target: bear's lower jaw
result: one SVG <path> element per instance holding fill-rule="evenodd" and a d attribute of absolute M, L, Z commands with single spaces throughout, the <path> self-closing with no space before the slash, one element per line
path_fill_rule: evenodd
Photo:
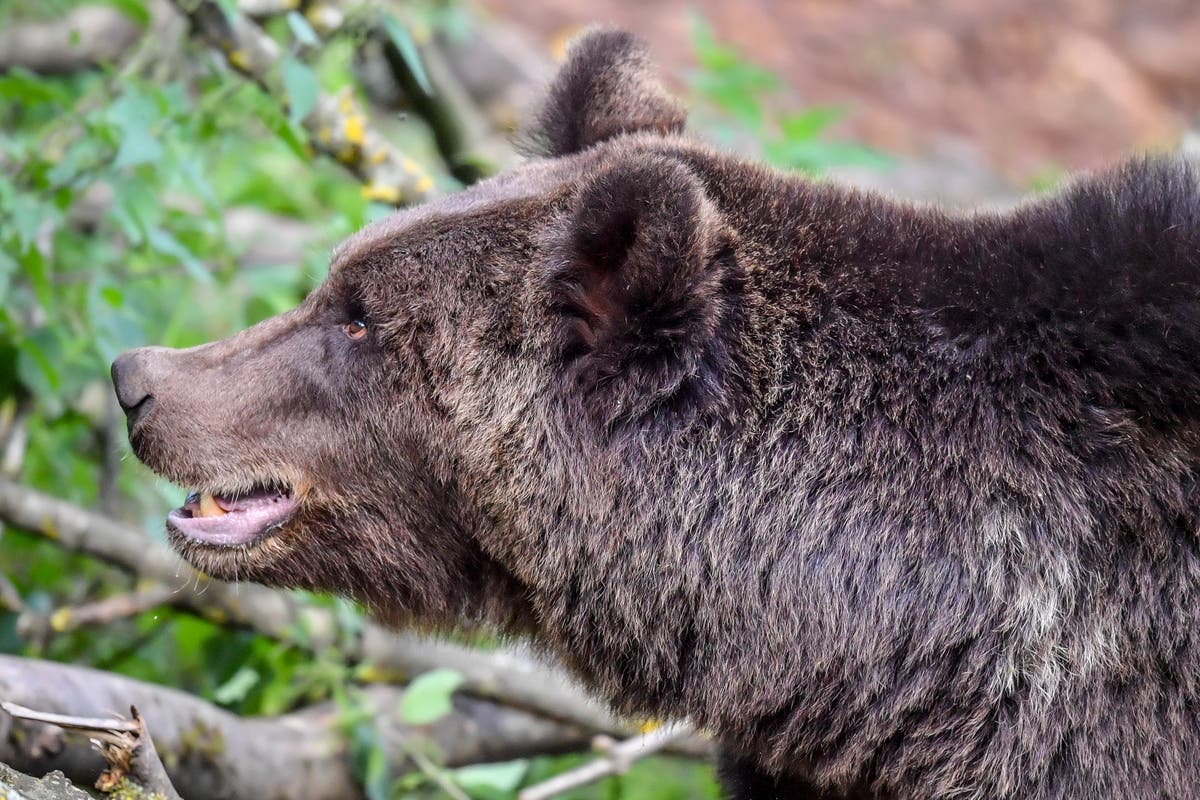
<path fill-rule="evenodd" d="M 282 527 L 296 511 L 299 504 L 291 490 L 263 486 L 248 493 L 233 496 L 192 492 L 183 505 L 169 513 L 166 522 L 168 530 L 201 545 L 224 547 L 243 546 L 267 536 Z"/>

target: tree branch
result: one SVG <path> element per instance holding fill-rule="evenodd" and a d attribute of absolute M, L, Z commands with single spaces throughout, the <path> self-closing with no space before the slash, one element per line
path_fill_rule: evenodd
<path fill-rule="evenodd" d="M 79 6 L 64 16 L 42 21 L 32 21 L 13 24 L 0 31 L 0 73 L 18 66 L 43 74 L 68 74 L 118 59 L 142 34 L 142 27 L 115 8 L 104 6 Z"/>
<path fill-rule="evenodd" d="M 145 793 L 164 800 L 182 800 L 169 779 L 143 719 L 135 707 L 131 707 L 131 720 L 119 717 L 95 718 L 51 713 L 30 709 L 13 702 L 0 702 L 0 708 L 15 719 L 40 723 L 72 731 L 84 732 L 91 737 L 108 766 L 94 784 L 104 792 L 113 792 L 131 780 Z"/>
<path fill-rule="evenodd" d="M 58 768 L 77 783 L 91 783 L 105 766 L 86 738 L 64 733 L 63 726 L 88 716 L 98 729 L 111 722 L 112 709 L 136 705 L 153 725 L 155 745 L 172 783 L 184 797 L 287 797 L 293 800 L 338 800 L 363 797 L 341 729 L 341 714 L 333 703 L 325 703 L 273 718 L 241 718 L 184 692 L 78 666 L 0 655 L 0 698 L 65 717 L 39 715 L 40 721 L 15 720 L 0 713 L 0 760 L 21 771 L 39 775 Z M 376 722 L 393 775 L 412 769 L 409 752 L 432 742 L 446 767 L 578 749 L 586 744 L 588 735 L 582 730 L 486 701 L 456 695 L 453 712 L 427 727 L 407 725 L 400 717 L 401 688 L 378 685 L 362 690 L 363 702 Z"/>
<path fill-rule="evenodd" d="M 433 194 L 433 181 L 418 164 L 401 153 L 367 125 L 364 112 L 358 108 L 349 92 L 337 98 L 320 92 L 313 108 L 302 121 L 314 149 L 335 159 L 364 183 L 364 190 L 374 198 L 400 206 L 422 202 Z M 242 12 L 228 14 L 215 0 L 172 0 L 172 4 L 190 19 L 194 31 L 211 46 L 220 51 L 231 67 L 254 81 L 272 96 L 282 97 L 276 68 L 280 59 L 279 46 L 256 23 Z"/>

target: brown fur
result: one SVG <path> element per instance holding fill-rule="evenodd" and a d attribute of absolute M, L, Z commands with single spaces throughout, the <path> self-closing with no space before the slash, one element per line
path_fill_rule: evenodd
<path fill-rule="evenodd" d="M 220 489 L 278 477 L 303 490 L 302 512 L 281 530 L 244 549 L 206 547 L 174 537 L 183 555 L 210 574 L 350 593 L 392 622 L 475 620 L 532 636 L 623 712 L 692 717 L 729 747 L 724 774 L 736 797 L 1065 798 L 1197 798 L 1200 785 L 1200 178 L 1181 162 L 1141 159 L 1004 214 L 956 217 L 770 171 L 712 151 L 677 134 L 682 117 L 645 70 L 644 54 L 627 36 L 603 31 L 576 46 L 531 135 L 547 155 L 460 194 L 370 225 L 335 252 L 329 279 L 296 310 L 225 341 L 188 351 L 136 350 L 113 367 L 137 455 L 158 472 L 183 484 Z M 350 342 L 341 326 L 361 316 L 369 337 Z"/>

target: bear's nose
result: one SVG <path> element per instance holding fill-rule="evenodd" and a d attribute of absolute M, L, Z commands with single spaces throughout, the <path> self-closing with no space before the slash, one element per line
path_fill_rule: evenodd
<path fill-rule="evenodd" d="M 128 427 L 131 431 L 140 417 L 149 411 L 153 401 L 152 388 L 146 362 L 150 348 L 140 348 L 123 353 L 112 364 L 111 375 L 119 404 L 126 414 Z"/>

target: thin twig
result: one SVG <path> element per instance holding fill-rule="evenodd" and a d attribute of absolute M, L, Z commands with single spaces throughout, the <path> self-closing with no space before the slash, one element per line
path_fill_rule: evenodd
<path fill-rule="evenodd" d="M 18 620 L 18 631 L 24 636 L 43 629 L 53 633 L 62 633 L 87 626 L 104 624 L 134 616 L 154 607 L 171 603 L 176 593 L 175 589 L 161 583 L 157 583 L 131 592 L 116 595 L 97 601 L 74 606 L 65 606 L 47 614 Z"/>
<path fill-rule="evenodd" d="M 442 770 L 421 752 L 419 748 L 413 747 L 406 751 L 413 761 L 424 774 L 432 780 L 448 795 L 455 800 L 472 800 L 461 789 L 445 776 Z"/>
<path fill-rule="evenodd" d="M 54 725 L 60 728 L 98 734 L 109 732 L 137 733 L 141 728 L 135 720 L 126 720 L 114 717 L 101 718 L 59 714 L 31 709 L 19 704 L 3 700 L 0 704 L 0 708 L 14 718 Z"/>
<path fill-rule="evenodd" d="M 605 736 L 595 737 L 594 747 L 602 753 L 600 757 L 588 763 L 522 790 L 518 796 L 518 800 L 546 800 L 574 789 L 593 783 L 611 775 L 625 774 L 633 763 L 656 753 L 683 737 L 695 734 L 692 726 L 685 722 L 666 724 L 640 736 L 618 743 Z"/>
<path fill-rule="evenodd" d="M 7 576 L 0 572 L 0 608 L 6 611 L 13 612 L 20 612 L 25 610 L 26 606 L 18 591 L 15 586 Z"/>
<path fill-rule="evenodd" d="M 0 474 L 13 478 L 18 477 L 23 468 L 29 438 L 28 419 L 33 405 L 29 398 L 10 399 L 0 406 Z"/>

